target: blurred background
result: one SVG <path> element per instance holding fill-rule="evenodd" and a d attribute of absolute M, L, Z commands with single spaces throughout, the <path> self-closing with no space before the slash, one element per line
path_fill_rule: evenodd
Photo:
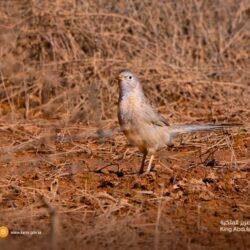
<path fill-rule="evenodd" d="M 118 93 L 117 82 L 113 80 L 120 70 L 129 69 L 135 72 L 142 81 L 146 94 L 159 110 L 170 118 L 170 122 L 211 121 L 249 121 L 250 61 L 250 5 L 248 0 L 206 1 L 97 1 L 67 0 L 45 1 L 27 0 L 11 0 L 0 2 L 0 71 L 1 75 L 0 96 L 1 120 L 15 123 L 21 120 L 40 118 L 60 120 L 64 125 L 78 123 L 94 126 L 103 126 L 104 121 L 116 120 L 116 116 Z"/>

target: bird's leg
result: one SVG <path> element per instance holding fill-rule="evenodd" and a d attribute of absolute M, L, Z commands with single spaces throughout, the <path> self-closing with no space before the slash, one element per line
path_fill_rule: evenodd
<path fill-rule="evenodd" d="M 146 173 L 149 173 L 150 172 L 152 163 L 154 159 L 154 155 L 151 155 L 149 163 L 147 169 Z"/>
<path fill-rule="evenodd" d="M 139 171 L 139 174 L 142 174 L 143 173 L 144 165 L 146 159 L 147 153 L 144 153 L 143 156 L 141 164 Z"/>

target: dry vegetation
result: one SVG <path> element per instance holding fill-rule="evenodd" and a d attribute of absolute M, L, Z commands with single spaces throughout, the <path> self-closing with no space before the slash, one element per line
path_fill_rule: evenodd
<path fill-rule="evenodd" d="M 8 226 L 11 230 L 41 231 L 42 235 L 11 236 L 0 240 L 0 249 L 57 249 L 185 249 L 250 249 L 249 232 L 220 232 L 221 220 L 241 220 L 250 222 L 250 131 L 250 4 L 248 0 L 137 1 L 31 0 L 0 1 L 0 224 Z M 116 130 L 118 125 L 116 115 L 118 94 L 117 82 L 113 79 L 122 68 L 133 69 L 141 78 L 146 94 L 155 106 L 173 123 L 226 122 L 244 123 L 244 128 L 231 131 L 179 137 L 173 149 L 159 151 L 155 161 L 154 172 L 149 176 L 136 177 L 141 156 L 136 149 L 127 145 L 126 138 Z"/>

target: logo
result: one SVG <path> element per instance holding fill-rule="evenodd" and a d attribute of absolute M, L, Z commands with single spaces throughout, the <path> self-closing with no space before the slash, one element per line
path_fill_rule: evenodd
<path fill-rule="evenodd" d="M 0 238 L 6 238 L 7 237 L 9 233 L 9 229 L 7 227 L 3 226 L 1 226 L 0 229 Z"/>

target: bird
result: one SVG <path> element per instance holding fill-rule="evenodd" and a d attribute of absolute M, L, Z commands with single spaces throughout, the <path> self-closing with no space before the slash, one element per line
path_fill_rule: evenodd
<path fill-rule="evenodd" d="M 135 74 L 128 70 L 123 70 L 118 75 L 117 79 L 119 83 L 118 115 L 118 120 L 122 131 L 132 145 L 136 146 L 143 155 L 138 174 L 144 173 L 144 167 L 147 155 L 151 155 L 146 172 L 149 173 L 156 153 L 160 148 L 173 146 L 173 139 L 179 134 L 203 131 L 208 131 L 221 130 L 237 126 L 241 126 L 241 124 L 195 124 L 171 125 L 166 118 L 156 111 L 156 110 L 151 104 L 145 95 L 140 81 Z"/>

